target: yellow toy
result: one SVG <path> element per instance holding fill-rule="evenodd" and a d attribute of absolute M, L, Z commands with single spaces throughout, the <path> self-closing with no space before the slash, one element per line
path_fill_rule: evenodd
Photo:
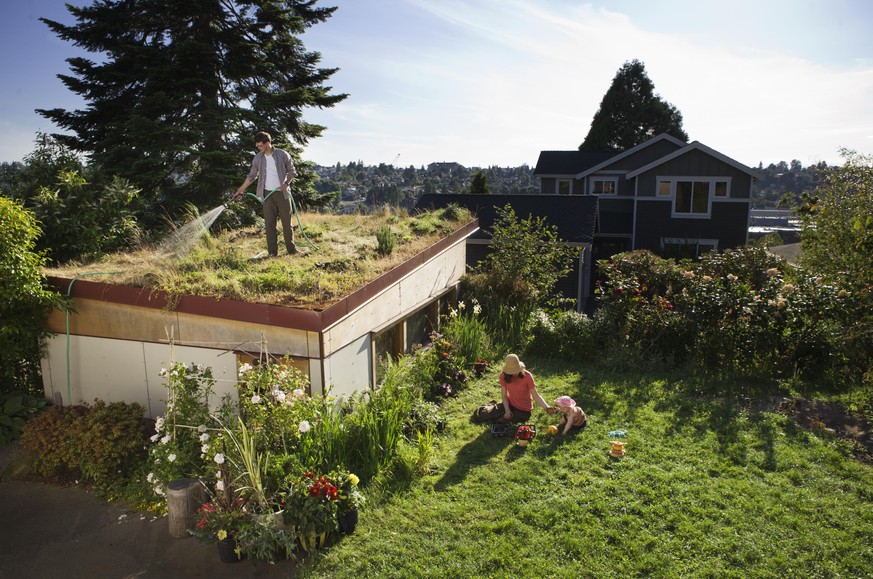
<path fill-rule="evenodd" d="M 558 428 L 554 425 L 549 425 L 547 429 L 548 434 L 553 436 L 557 434 L 558 432 Z"/>
<path fill-rule="evenodd" d="M 625 455 L 625 443 L 618 441 L 612 441 L 611 449 L 609 454 L 614 457 L 620 457 Z"/>

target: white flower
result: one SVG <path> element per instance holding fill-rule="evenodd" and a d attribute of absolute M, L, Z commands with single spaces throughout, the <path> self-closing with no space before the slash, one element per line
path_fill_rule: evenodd
<path fill-rule="evenodd" d="M 209 451 L 209 446 L 208 444 L 204 444 L 201 448 L 201 452 L 205 454 L 206 453 Z"/>
<path fill-rule="evenodd" d="M 223 479 L 221 470 L 216 473 L 216 478 L 219 479 Z"/>
<path fill-rule="evenodd" d="M 162 367 L 159 373 L 159 376 L 164 377 L 165 377 L 168 375 L 169 371 L 164 367 Z"/>
<path fill-rule="evenodd" d="M 204 432 L 204 433 L 199 436 L 199 438 L 200 442 L 204 442 L 204 443 L 209 440 L 210 437 L 209 434 Z"/>
<path fill-rule="evenodd" d="M 298 388 L 292 391 L 292 395 L 297 398 L 301 398 L 305 397 L 305 394 L 303 390 Z"/>
<path fill-rule="evenodd" d="M 216 453 L 213 460 L 219 465 L 224 463 L 225 461 L 225 456 L 221 453 Z"/>
<path fill-rule="evenodd" d="M 156 433 L 150 437 L 150 440 L 153 442 L 157 442 L 158 438 L 159 440 L 160 435 Z"/>
<path fill-rule="evenodd" d="M 176 460 L 177 456 L 175 453 L 171 453 L 167 458 L 167 459 L 169 462 L 173 462 Z"/>
<path fill-rule="evenodd" d="M 246 373 L 252 370 L 252 366 L 250 364 L 246 363 L 239 367 L 238 375 L 241 377 Z"/>
<path fill-rule="evenodd" d="M 298 428 L 299 432 L 303 433 L 308 432 L 311 428 L 311 426 L 309 422 L 305 420 L 301 421 Z"/>
<path fill-rule="evenodd" d="M 197 431 L 201 433 L 205 433 L 207 429 L 206 425 L 204 424 L 202 424 L 197 427 Z"/>
<path fill-rule="evenodd" d="M 253 404 L 257 404 L 261 401 L 261 397 L 258 395 L 256 394 L 251 397 L 251 401 Z"/>
<path fill-rule="evenodd" d="M 146 480 L 150 483 L 154 483 L 155 481 L 155 477 L 154 473 L 148 473 Z"/>
<path fill-rule="evenodd" d="M 216 490 L 221 491 L 223 491 L 225 487 L 223 481 L 220 480 L 216 482 Z"/>
<path fill-rule="evenodd" d="M 277 387 L 276 387 L 272 390 L 272 394 L 275 399 L 279 402 L 284 402 L 286 398 L 286 394 L 284 391 Z"/>
<path fill-rule="evenodd" d="M 736 282 L 738 279 L 739 278 L 735 275 L 733 274 L 729 274 L 725 277 L 727 277 L 728 281 L 732 282 Z"/>
<path fill-rule="evenodd" d="M 465 309 L 465 305 L 464 301 L 460 301 L 458 304 L 458 310 L 463 310 Z"/>
<path fill-rule="evenodd" d="M 155 428 L 158 433 L 162 430 L 165 423 L 165 418 L 160 416 L 155 420 Z"/>
<path fill-rule="evenodd" d="M 165 445 L 166 444 L 171 440 L 171 436 L 170 435 L 166 435 L 161 438 L 160 443 Z"/>
<path fill-rule="evenodd" d="M 164 496 L 164 489 L 160 486 L 156 486 L 154 489 L 155 493 L 161 496 Z"/>
<path fill-rule="evenodd" d="M 457 317 L 458 313 L 458 311 L 454 309 L 450 309 L 449 315 L 453 318 Z"/>
<path fill-rule="evenodd" d="M 474 303 L 473 307 L 473 311 L 474 315 L 478 315 L 480 314 L 482 310 L 481 306 L 477 303 Z"/>

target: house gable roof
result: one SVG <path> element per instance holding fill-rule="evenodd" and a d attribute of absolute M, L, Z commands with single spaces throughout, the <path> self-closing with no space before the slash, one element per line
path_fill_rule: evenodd
<path fill-rule="evenodd" d="M 612 156 L 611 158 L 607 159 L 600 163 L 584 170 L 575 175 L 576 179 L 581 179 L 602 169 L 615 162 L 630 156 L 644 149 L 662 141 L 667 141 L 679 147 L 685 147 L 686 143 L 680 139 L 666 133 L 662 133 L 631 148 Z"/>
<path fill-rule="evenodd" d="M 759 172 L 713 149 L 704 145 L 698 141 L 695 141 L 678 150 L 642 167 L 636 169 L 626 174 L 626 178 L 630 179 L 636 177 L 661 165 L 669 161 L 695 150 L 700 151 L 717 159 L 739 170 L 748 174 L 754 178 L 761 178 L 762 176 Z"/>
<path fill-rule="evenodd" d="M 533 174 L 540 177 L 557 176 L 572 176 L 592 166 L 597 165 L 618 154 L 614 151 L 587 151 L 572 150 L 568 151 L 541 151 Z"/>
<path fill-rule="evenodd" d="M 467 194 L 425 194 L 417 201 L 416 208 L 421 210 L 441 208 L 451 204 L 455 204 L 468 209 L 478 218 L 480 231 L 471 237 L 488 240 L 493 225 L 498 217 L 497 209 L 509 204 L 520 220 L 530 217 L 544 217 L 548 225 L 554 225 L 561 240 L 572 243 L 590 243 L 593 238 L 599 199 L 595 196 L 561 195 L 545 195 L 541 194 L 523 195 Z"/>

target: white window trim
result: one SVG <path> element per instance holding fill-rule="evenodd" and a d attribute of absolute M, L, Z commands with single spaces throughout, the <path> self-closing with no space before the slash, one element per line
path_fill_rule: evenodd
<path fill-rule="evenodd" d="M 618 195 L 618 177 L 590 176 L 588 179 L 588 194 L 590 195 L 607 196 L 612 197 Z M 594 193 L 594 186 L 595 182 L 613 182 L 613 189 L 614 193 L 606 194 L 601 193 L 599 194 Z"/>
<path fill-rule="evenodd" d="M 731 177 L 707 177 L 685 176 L 657 176 L 655 180 L 656 185 L 655 198 L 662 200 L 670 200 L 671 204 L 671 217 L 682 219 L 710 219 L 712 211 L 712 203 L 715 201 L 725 201 L 730 200 L 731 192 Z M 708 183 L 707 211 L 704 213 L 680 212 L 676 212 L 676 184 L 680 181 L 701 182 Z M 715 195 L 715 184 L 718 182 L 726 182 L 726 195 L 717 197 Z M 670 192 L 669 196 L 660 194 L 660 186 L 661 182 L 670 182 Z"/>

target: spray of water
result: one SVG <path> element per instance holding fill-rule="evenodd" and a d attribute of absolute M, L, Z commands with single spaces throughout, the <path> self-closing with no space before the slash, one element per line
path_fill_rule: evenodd
<path fill-rule="evenodd" d="M 183 255 L 189 251 L 197 242 L 200 238 L 206 234 L 211 226 L 224 210 L 227 205 L 221 205 L 204 214 L 200 215 L 176 230 L 161 244 L 160 248 L 163 253 L 179 256 Z"/>

